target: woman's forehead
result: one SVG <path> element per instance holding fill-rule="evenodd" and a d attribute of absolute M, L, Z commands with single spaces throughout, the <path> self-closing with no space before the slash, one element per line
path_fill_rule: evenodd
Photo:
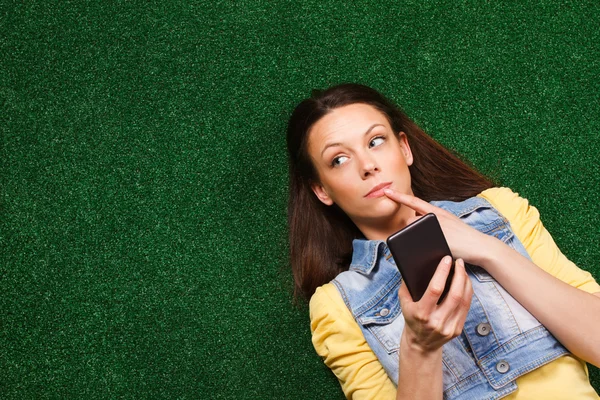
<path fill-rule="evenodd" d="M 325 141 L 329 138 L 334 137 L 342 137 L 351 133 L 363 133 L 375 124 L 390 128 L 389 123 L 385 115 L 375 108 L 367 104 L 357 103 L 334 109 L 315 123 L 309 132 L 309 146 L 311 141 Z"/>

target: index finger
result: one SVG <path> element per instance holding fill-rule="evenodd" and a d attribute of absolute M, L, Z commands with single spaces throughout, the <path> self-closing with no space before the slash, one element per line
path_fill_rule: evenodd
<path fill-rule="evenodd" d="M 422 303 L 427 310 L 433 310 L 437 305 L 439 299 L 444 291 L 451 268 L 452 264 L 452 257 L 448 255 L 443 258 L 439 264 L 425 292 L 419 302 Z"/>
<path fill-rule="evenodd" d="M 384 189 L 384 194 L 389 198 L 394 201 L 405 205 L 421 214 L 434 213 L 439 210 L 438 208 L 419 198 L 418 197 L 406 194 L 405 194 L 388 188 Z"/>

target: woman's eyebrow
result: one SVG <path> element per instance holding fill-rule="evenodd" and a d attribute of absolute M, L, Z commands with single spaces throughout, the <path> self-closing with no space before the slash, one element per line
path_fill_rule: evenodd
<path fill-rule="evenodd" d="M 338 142 L 334 142 L 336 143 L 332 143 L 326 144 L 321 153 L 321 157 L 322 157 L 324 152 L 330 147 L 339 146 L 343 145 L 342 144 Z M 367 130 L 364 134 L 363 136 L 365 136 L 369 134 L 375 127 L 380 126 L 385 126 L 382 124 L 377 123 L 379 124 L 374 124 L 370 127 Z"/>

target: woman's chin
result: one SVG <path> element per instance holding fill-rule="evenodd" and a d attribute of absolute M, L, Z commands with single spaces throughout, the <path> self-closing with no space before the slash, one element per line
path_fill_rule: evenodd
<path fill-rule="evenodd" d="M 376 204 L 371 207 L 371 213 L 374 218 L 377 219 L 387 220 L 389 223 L 389 219 L 395 217 L 401 208 L 401 205 L 387 198 L 383 199 Z"/>

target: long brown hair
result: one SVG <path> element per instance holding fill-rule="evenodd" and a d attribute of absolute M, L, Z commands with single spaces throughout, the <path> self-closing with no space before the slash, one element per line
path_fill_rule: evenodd
<path fill-rule="evenodd" d="M 337 274 L 348 269 L 351 260 L 353 239 L 365 237 L 337 205 L 327 206 L 320 202 L 311 189 L 311 183 L 318 182 L 318 177 L 307 150 L 309 131 L 314 124 L 333 109 L 352 104 L 361 103 L 371 105 L 386 116 L 394 133 L 405 132 L 414 158 L 413 164 L 409 168 L 414 195 L 427 201 L 438 200 L 460 201 L 472 197 L 494 185 L 492 181 L 469 166 L 457 156 L 435 141 L 425 133 L 396 106 L 377 91 L 366 86 L 357 84 L 342 84 L 323 91 L 313 91 L 312 96 L 299 104 L 292 113 L 287 128 L 287 140 L 290 183 L 288 205 L 288 216 L 291 264 L 295 283 L 295 295 L 302 294 L 308 299 L 318 287 L 332 280 Z"/>

